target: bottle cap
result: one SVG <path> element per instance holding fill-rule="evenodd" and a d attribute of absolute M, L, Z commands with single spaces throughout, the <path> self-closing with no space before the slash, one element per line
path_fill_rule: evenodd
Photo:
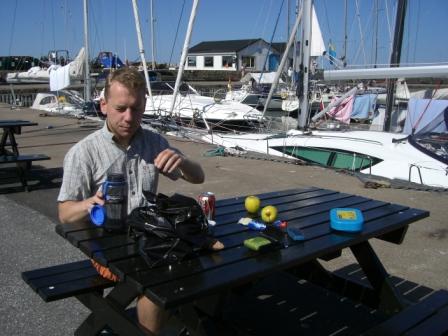
<path fill-rule="evenodd" d="M 91 210 L 90 212 L 90 216 L 91 220 L 94 225 L 99 226 L 103 225 L 105 220 L 105 213 L 104 208 L 100 205 L 94 205 Z"/>

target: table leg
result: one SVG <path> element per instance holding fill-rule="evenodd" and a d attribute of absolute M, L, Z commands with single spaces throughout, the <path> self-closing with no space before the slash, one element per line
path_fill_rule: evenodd
<path fill-rule="evenodd" d="M 379 300 L 379 309 L 389 314 L 392 314 L 400 311 L 408 305 L 405 302 L 398 292 L 391 283 L 389 276 L 377 255 L 368 241 L 351 246 L 350 248 L 373 288 Z"/>
<path fill-rule="evenodd" d="M 7 133 L 9 133 L 10 144 L 14 155 L 18 156 L 19 154 L 17 143 L 15 139 L 14 132 L 15 131 L 11 130 Z"/>
<path fill-rule="evenodd" d="M 2 137 L 0 143 L 0 155 L 11 155 L 11 151 L 10 153 L 6 148 L 8 138 L 9 138 L 11 149 L 12 147 L 12 154 L 16 156 L 20 155 L 19 154 L 18 147 L 15 138 L 13 129 L 5 128 L 3 131 Z"/>
<path fill-rule="evenodd" d="M 6 129 L 4 129 L 3 132 L 2 137 L 0 143 L 0 155 L 5 155 L 7 154 L 6 147 L 6 142 L 8 137 L 8 133 Z"/>
<path fill-rule="evenodd" d="M 231 335 L 236 332 L 228 326 L 222 319 L 222 311 L 223 305 L 227 296 L 227 292 L 207 297 L 190 304 L 187 304 L 179 307 L 177 315 L 179 320 L 188 330 L 190 335 L 196 335 L 200 336 L 211 335 Z"/>
<path fill-rule="evenodd" d="M 91 310 L 92 312 L 80 326 L 76 331 L 74 335 L 97 335 L 107 324 L 115 333 L 122 335 L 137 335 L 139 336 L 148 335 L 147 331 L 143 330 L 126 312 L 126 308 L 139 294 L 136 290 L 124 283 L 119 283 L 105 298 L 99 293 L 94 293 L 82 294 L 77 296 L 78 300 Z"/>

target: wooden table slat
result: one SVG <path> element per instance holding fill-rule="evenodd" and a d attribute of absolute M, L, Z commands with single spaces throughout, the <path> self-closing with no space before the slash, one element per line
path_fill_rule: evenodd
<path fill-rule="evenodd" d="M 293 200 L 287 203 L 273 203 L 269 205 L 275 205 L 280 215 L 284 211 L 292 210 L 292 209 L 296 210 L 302 208 L 308 207 L 313 205 L 324 204 L 330 202 L 341 200 L 347 198 L 354 196 L 346 194 L 340 193 L 335 193 L 331 194 L 320 195 L 319 197 L 313 197 Z M 219 225 L 229 224 L 233 223 L 235 218 L 244 217 L 248 215 L 243 205 L 240 210 L 235 212 L 222 215 L 217 214 L 216 220 Z"/>
<path fill-rule="evenodd" d="M 143 258 L 138 255 L 133 255 L 128 258 L 124 258 L 119 260 L 109 262 L 109 266 L 111 270 L 121 278 L 125 278 L 130 273 L 142 272 L 141 275 L 145 276 L 145 273 L 151 273 L 155 270 L 161 268 L 168 267 L 164 266 L 157 267 L 151 270 L 148 270 L 148 267 Z M 243 243 L 245 239 L 256 237 L 258 233 L 250 230 L 246 230 L 237 234 L 227 236 L 222 238 L 220 241 L 224 244 L 225 248 L 223 251 L 215 252 L 211 254 L 207 251 L 201 254 L 200 254 L 198 258 L 202 258 L 202 255 L 206 254 L 207 257 L 216 258 L 222 259 L 221 253 L 228 249 L 234 248 L 239 246 Z M 176 268 L 177 264 L 175 263 L 172 267 Z"/>
<path fill-rule="evenodd" d="M 318 190 L 318 188 L 312 187 L 306 188 L 297 188 L 278 191 L 264 193 L 257 195 L 261 200 L 271 198 L 278 197 L 295 194 L 298 194 L 315 190 Z M 216 207 L 219 208 L 234 204 L 244 203 L 245 198 L 250 195 L 246 195 L 242 196 L 239 196 L 231 198 L 221 199 L 223 200 L 217 200 Z"/>
<path fill-rule="evenodd" d="M 96 276 L 98 275 L 97 271 L 92 267 L 80 269 L 75 272 L 61 273 L 61 274 L 44 277 L 35 280 L 30 285 L 36 292 L 41 288 L 58 285 L 59 284 L 63 284 L 72 281 L 89 277 Z"/>
<path fill-rule="evenodd" d="M 126 234 L 121 234 L 113 236 L 101 238 L 103 239 L 86 240 L 79 243 L 79 247 L 85 254 L 91 258 L 93 254 L 99 251 L 131 245 L 137 243 Z"/>
<path fill-rule="evenodd" d="M 81 294 L 85 292 L 90 292 L 92 287 L 92 282 L 96 288 L 107 288 L 113 285 L 111 281 L 101 277 L 97 274 L 90 277 L 75 280 L 70 282 L 64 283 L 59 286 L 43 287 L 38 290 L 38 294 L 47 302 L 58 300 L 66 297 L 67 291 L 71 291 L 72 295 Z"/>
<path fill-rule="evenodd" d="M 320 198 L 326 195 L 336 195 L 341 193 L 329 190 L 319 189 L 300 193 L 298 194 L 284 195 L 273 198 L 265 199 L 261 200 L 261 207 L 268 205 L 274 205 L 280 207 L 291 207 L 291 203 L 297 204 L 298 201 L 305 200 Z M 216 216 L 223 216 L 227 214 L 231 214 L 237 212 L 245 211 L 245 201 L 243 198 L 241 201 L 235 204 L 224 207 L 218 208 L 216 212 Z"/>
<path fill-rule="evenodd" d="M 73 271 L 79 269 L 91 267 L 91 260 L 86 260 L 79 262 L 80 261 L 65 264 L 63 270 L 60 265 L 37 269 L 36 270 L 28 271 L 22 273 L 22 277 L 26 283 L 30 280 L 46 276 L 50 276 L 56 274 Z"/>

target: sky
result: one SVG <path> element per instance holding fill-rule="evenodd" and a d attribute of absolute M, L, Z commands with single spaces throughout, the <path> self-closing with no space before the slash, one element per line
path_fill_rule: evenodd
<path fill-rule="evenodd" d="M 53 49 L 68 49 L 73 59 L 84 44 L 83 13 L 83 0 L 0 0 L 0 56 L 17 55 L 43 56 Z M 338 57 L 343 56 L 345 17 L 347 22 L 347 63 L 351 66 L 362 66 L 368 64 L 388 64 L 390 57 L 390 49 L 392 42 L 397 0 L 347 0 L 347 17 L 345 15 L 344 0 L 314 0 L 315 6 L 325 44 L 333 43 Z M 200 0 L 190 45 L 194 45 L 203 41 L 262 38 L 269 42 L 286 41 L 288 36 L 288 2 L 290 7 L 290 28 L 294 22 L 296 0 Z M 448 36 L 445 32 L 448 13 L 448 0 L 408 0 L 408 6 L 402 52 L 402 64 L 448 63 Z M 90 57 L 95 57 L 99 51 L 111 51 L 118 54 L 121 59 L 139 60 L 139 52 L 135 24 L 131 0 L 89 0 L 89 41 Z M 178 64 L 181 54 L 193 0 L 153 0 L 155 35 L 155 46 L 154 51 L 156 62 Z M 137 0 L 146 59 L 151 61 L 150 0 Z"/>

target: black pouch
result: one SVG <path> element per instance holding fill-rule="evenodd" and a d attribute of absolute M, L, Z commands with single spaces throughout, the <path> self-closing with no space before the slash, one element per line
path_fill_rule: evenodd
<path fill-rule="evenodd" d="M 212 237 L 208 235 L 208 223 L 200 206 L 195 199 L 178 194 L 169 197 L 162 194 L 155 195 L 146 193 L 146 197 L 153 205 L 137 208 L 133 210 L 126 220 L 131 234 L 137 239 L 139 252 L 149 266 L 153 267 L 157 265 L 169 264 L 177 262 L 198 251 L 198 250 L 212 246 L 216 240 Z"/>

